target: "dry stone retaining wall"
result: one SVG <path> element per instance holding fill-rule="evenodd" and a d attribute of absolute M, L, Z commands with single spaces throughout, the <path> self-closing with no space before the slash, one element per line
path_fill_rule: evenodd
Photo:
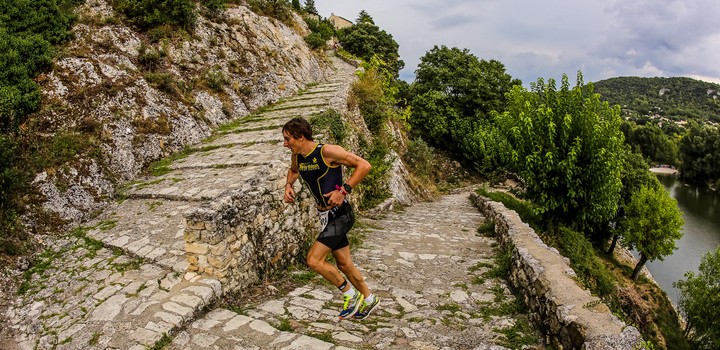
<path fill-rule="evenodd" d="M 188 270 L 218 279 L 222 283 L 224 291 L 237 290 L 257 282 L 263 274 L 285 266 L 298 256 L 301 249 L 311 238 L 308 233 L 318 232 L 312 227 L 317 226 L 313 215 L 315 211 L 312 200 L 305 193 L 301 193 L 298 205 L 287 205 L 277 198 L 282 192 L 282 185 L 273 191 L 258 189 L 248 192 L 236 190 L 217 200 L 185 213 L 187 224 L 184 236 L 189 266 Z"/>
<path fill-rule="evenodd" d="M 495 230 L 502 245 L 512 250 L 512 265 L 510 278 L 513 285 L 523 291 L 531 320 L 540 328 L 546 338 L 546 342 L 562 349 L 610 350 L 639 348 L 644 343 L 638 330 L 618 319 L 600 299 L 592 295 L 576 283 L 574 270 L 570 267 L 568 259 L 560 255 L 556 249 L 547 246 L 527 224 L 522 222 L 517 213 L 508 209 L 502 204 L 472 193 L 471 199 L 487 217 L 495 221 Z"/>

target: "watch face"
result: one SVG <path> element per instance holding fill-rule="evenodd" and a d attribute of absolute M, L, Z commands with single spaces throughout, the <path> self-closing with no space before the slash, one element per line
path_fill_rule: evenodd
<path fill-rule="evenodd" d="M 349 184 L 345 183 L 344 185 L 343 183 L 343 187 L 347 193 L 351 193 L 352 192 L 352 188 Z"/>

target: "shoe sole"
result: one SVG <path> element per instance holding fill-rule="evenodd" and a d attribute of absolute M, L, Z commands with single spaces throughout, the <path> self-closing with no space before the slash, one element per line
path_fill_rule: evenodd
<path fill-rule="evenodd" d="M 362 318 L 357 318 L 353 313 L 353 319 L 362 320 L 363 320 L 369 317 L 373 310 L 380 304 L 380 300 L 378 298 L 378 301 L 368 312 L 366 316 Z"/>
<path fill-rule="evenodd" d="M 345 319 L 352 318 L 350 317 L 354 318 L 354 315 L 358 312 L 360 305 L 363 302 L 364 298 L 362 299 L 360 299 L 356 304 L 352 312 L 346 316 L 339 316 L 339 320 L 341 321 Z"/>

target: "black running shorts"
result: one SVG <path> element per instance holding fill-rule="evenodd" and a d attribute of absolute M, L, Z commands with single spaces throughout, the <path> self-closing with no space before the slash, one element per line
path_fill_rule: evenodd
<path fill-rule="evenodd" d="M 349 242 L 347 236 L 347 234 L 353 226 L 355 220 L 353 211 L 349 204 L 346 204 L 342 207 L 348 207 L 339 209 L 338 212 L 334 218 L 330 219 L 325 229 L 318 236 L 317 241 L 328 247 L 333 251 L 349 246 Z"/>

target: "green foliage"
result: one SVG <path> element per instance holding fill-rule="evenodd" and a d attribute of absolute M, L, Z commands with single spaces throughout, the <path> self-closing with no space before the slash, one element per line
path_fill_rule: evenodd
<path fill-rule="evenodd" d="M 348 134 L 348 130 L 343 121 L 342 116 L 339 112 L 333 109 L 329 109 L 317 115 L 310 120 L 313 130 L 317 133 L 321 130 L 328 130 L 332 139 L 328 141 L 332 143 L 343 145 Z"/>
<path fill-rule="evenodd" d="M 373 19 L 366 10 L 361 10 L 356 20 L 356 24 L 367 23 L 374 25 L 375 23 Z"/>
<path fill-rule="evenodd" d="M 686 134 L 682 138 L 679 143 L 680 155 L 682 162 L 680 169 L 681 177 L 686 181 L 690 183 L 703 186 L 720 182 L 720 129 L 715 126 L 702 126 L 695 122 L 691 122 Z"/>
<path fill-rule="evenodd" d="M 407 149 L 403 156 L 404 163 L 409 166 L 414 174 L 422 177 L 429 178 L 434 170 L 434 163 L 435 153 L 434 149 L 430 146 L 421 138 L 408 140 Z"/>
<path fill-rule="evenodd" d="M 613 108 L 600 100 L 599 95 L 593 93 L 592 85 L 583 85 L 582 76 L 578 73 L 577 86 L 570 88 L 567 76 L 563 75 L 561 88 L 557 89 L 552 78 L 547 85 L 540 78 L 530 92 L 516 86 L 509 94 L 509 105 L 507 111 L 499 117 L 499 123 L 507 133 L 512 146 L 513 170 L 517 171 L 526 184 L 526 197 L 534 203 L 549 222 L 564 224 L 583 232 L 590 232 L 598 238 L 603 235 L 608 223 L 616 214 L 621 187 L 620 174 L 622 166 L 623 136 L 619 128 L 621 121 L 618 108 Z"/>
<path fill-rule="evenodd" d="M 519 215 L 521 219 L 537 232 L 540 232 L 542 227 L 542 220 L 541 216 L 537 214 L 537 208 L 529 202 L 520 200 L 506 193 L 500 192 L 490 192 L 487 188 L 479 187 L 476 192 L 480 195 L 487 197 L 494 201 L 502 203 L 509 209 L 514 211 Z"/>
<path fill-rule="evenodd" d="M 150 72 L 145 74 L 145 78 L 150 85 L 168 93 L 174 94 L 178 92 L 178 89 L 176 83 L 175 76 L 171 73 Z"/>
<path fill-rule="evenodd" d="M 602 95 L 602 99 L 613 105 L 623 105 L 623 112 L 626 116 L 635 118 L 647 115 L 656 115 L 673 119 L 677 117 L 681 119 L 695 119 L 699 121 L 720 121 L 720 105 L 714 96 L 720 96 L 720 85 L 701 81 L 690 78 L 682 77 L 664 78 L 619 77 L 595 82 L 596 91 Z M 716 93 L 708 93 L 709 89 Z"/>
<path fill-rule="evenodd" d="M 24 122 L 28 114 L 36 110 L 41 102 L 39 89 L 33 79 L 40 71 L 49 67 L 54 55 L 52 45 L 62 43 L 71 38 L 70 26 L 73 20 L 72 9 L 73 1 L 41 0 L 5 0 L 0 5 L 0 133 L 17 132 L 17 128 Z"/>
<path fill-rule="evenodd" d="M 341 29 L 337 33 L 339 41 L 345 50 L 354 55 L 361 58 L 368 63 L 376 54 L 385 65 L 387 70 L 392 73 L 392 77 L 397 78 L 400 70 L 404 67 L 404 62 L 399 59 L 399 45 L 390 34 L 371 23 L 363 22 L 350 27 Z"/>
<path fill-rule="evenodd" d="M 505 94 L 514 86 L 520 84 L 519 80 L 514 80 L 506 73 L 503 65 L 498 61 L 479 60 L 466 49 L 440 47 L 436 46 L 423 57 L 416 73 L 416 79 L 410 88 L 412 114 L 409 121 L 413 134 L 421 136 L 431 145 L 455 154 L 461 161 L 468 162 L 485 174 L 503 170 L 510 161 L 510 146 L 500 130 L 492 111 L 502 112 L 506 104 Z"/>
<path fill-rule="evenodd" d="M 299 0 L 292 0 L 291 4 L 294 11 L 295 10 L 297 12 L 302 12 L 303 9 L 301 5 Z"/>
<path fill-rule="evenodd" d="M 313 0 L 306 0 L 304 8 L 305 12 L 312 14 L 318 15 L 319 14 L 317 8 L 316 10 L 315 1 Z"/>
<path fill-rule="evenodd" d="M 376 135 L 383 127 L 388 118 L 387 104 L 384 103 L 383 81 L 377 69 L 371 69 L 361 74 L 361 78 L 352 85 L 352 92 L 355 99 L 357 99 L 357 103 L 364 120 L 369 130 Z"/>
<path fill-rule="evenodd" d="M 161 64 L 164 58 L 168 54 L 162 49 L 156 48 L 148 46 L 142 43 L 138 49 L 138 61 L 141 66 L 147 70 L 152 71 L 156 70 Z"/>
<path fill-rule="evenodd" d="M 636 126 L 626 122 L 622 128 L 625 135 L 626 143 L 632 146 L 635 151 L 640 153 L 648 159 L 654 164 L 667 164 L 676 166 L 679 164 L 678 159 L 678 146 L 676 140 L 667 135 L 660 127 L 654 124 L 649 124 L 642 126 Z"/>
<path fill-rule="evenodd" d="M 720 247 L 713 252 L 709 252 L 702 257 L 698 273 L 689 272 L 685 273 L 685 279 L 674 283 L 674 286 L 680 290 L 679 308 L 683 313 L 687 323 L 686 330 L 687 337 L 693 342 L 697 349 L 720 349 L 720 313 Z"/>
<path fill-rule="evenodd" d="M 312 33 L 305 37 L 305 40 L 311 48 L 316 49 L 325 47 L 326 43 L 335 33 L 334 27 L 332 25 L 327 19 L 322 20 L 318 20 L 310 17 L 305 17 L 304 19 Z"/>
<path fill-rule="evenodd" d="M 359 206 L 361 210 L 373 208 L 389 198 L 391 194 L 387 186 L 387 176 L 391 166 L 391 162 L 387 157 L 390 150 L 388 144 L 379 137 L 373 144 L 367 159 L 372 167 L 369 173 L 362 181 L 363 194 L 363 199 Z"/>
<path fill-rule="evenodd" d="M 292 19 L 292 7 L 288 0 L 249 0 L 248 5 L 252 11 L 260 15 L 277 19 L 284 23 L 289 23 Z"/>
<path fill-rule="evenodd" d="M 313 32 L 308 35 L 304 38 L 305 41 L 311 49 L 318 50 L 316 49 L 324 48 L 326 44 L 326 40 L 321 36 L 321 34 Z"/>
<path fill-rule="evenodd" d="M 611 294 L 614 290 L 614 284 L 612 276 L 605 266 L 596 255 L 595 250 L 592 245 L 584 235 L 573 230 L 563 227 L 558 232 L 557 240 L 558 248 L 562 255 L 570 259 L 571 266 L 584 284 L 591 290 L 601 296 L 605 296 Z"/>
<path fill-rule="evenodd" d="M 677 203 L 658 182 L 655 186 L 642 187 L 632 195 L 630 201 L 625 208 L 626 218 L 622 223 L 623 241 L 628 248 L 633 249 L 640 253 L 641 257 L 631 277 L 635 279 L 646 261 L 661 260 L 667 255 L 671 254 L 676 247 L 674 242 L 682 236 L 681 229 L 685 223 L 677 206 Z"/>
<path fill-rule="evenodd" d="M 208 71 L 205 76 L 205 80 L 208 87 L 213 90 L 217 92 L 222 92 L 224 87 L 230 83 L 223 71 L 217 67 Z"/>
<path fill-rule="evenodd" d="M 114 0 L 113 4 L 115 9 L 125 15 L 129 21 L 138 27 L 142 30 L 146 30 L 167 24 L 184 29 L 191 32 L 196 23 L 197 15 L 195 11 L 195 4 L 193 0 Z"/>

